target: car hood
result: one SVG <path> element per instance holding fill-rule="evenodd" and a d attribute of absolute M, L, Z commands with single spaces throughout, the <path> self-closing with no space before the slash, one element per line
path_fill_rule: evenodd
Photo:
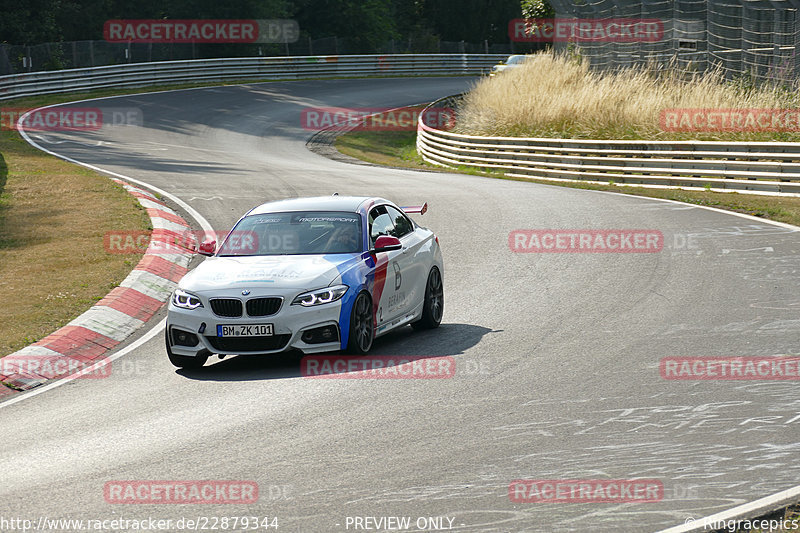
<path fill-rule="evenodd" d="M 227 288 L 239 288 L 245 286 L 249 289 L 260 288 L 310 290 L 328 286 L 345 270 L 360 260 L 360 254 L 334 254 L 328 255 L 229 257 L 210 257 L 182 279 L 179 284 L 181 289 L 196 292 L 223 290 Z"/>

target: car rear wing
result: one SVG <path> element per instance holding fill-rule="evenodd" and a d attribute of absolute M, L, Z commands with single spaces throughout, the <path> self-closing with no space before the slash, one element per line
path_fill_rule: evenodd
<path fill-rule="evenodd" d="M 402 211 L 408 214 L 417 214 L 424 215 L 428 209 L 427 202 L 420 206 L 411 206 L 401 207 Z"/>

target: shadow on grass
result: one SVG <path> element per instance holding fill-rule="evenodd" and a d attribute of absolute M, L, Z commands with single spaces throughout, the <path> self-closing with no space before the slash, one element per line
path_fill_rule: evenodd
<path fill-rule="evenodd" d="M 0 153 L 0 249 L 6 248 L 11 246 L 12 240 L 6 235 L 4 219 L 4 213 L 8 208 L 6 196 L 4 194 L 4 189 L 7 181 L 8 167 L 2 153 Z"/>
<path fill-rule="evenodd" d="M 8 168 L 2 153 L 0 153 L 0 195 L 2 195 L 6 183 L 8 171 Z"/>

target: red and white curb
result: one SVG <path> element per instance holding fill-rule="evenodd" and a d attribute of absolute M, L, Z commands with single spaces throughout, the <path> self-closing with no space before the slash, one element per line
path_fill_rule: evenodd
<path fill-rule="evenodd" d="M 0 386 L 0 397 L 4 397 L 39 386 L 50 380 L 67 376 L 101 361 L 107 352 L 117 346 L 147 322 L 166 302 L 182 276 L 186 274 L 194 252 L 175 245 L 176 239 L 189 234 L 191 228 L 186 221 L 151 193 L 118 179 L 113 179 L 136 198 L 147 211 L 152 223 L 153 230 L 148 248 L 141 260 L 121 284 L 91 308 L 63 327 L 39 341 L 0 359 L 0 381 L 8 386 Z"/>

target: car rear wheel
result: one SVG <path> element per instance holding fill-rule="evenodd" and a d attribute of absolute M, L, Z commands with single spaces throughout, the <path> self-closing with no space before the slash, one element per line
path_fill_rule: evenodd
<path fill-rule="evenodd" d="M 444 297 L 442 277 L 438 268 L 434 266 L 430 271 L 426 285 L 422 317 L 417 321 L 410 325 L 416 330 L 432 329 L 438 327 L 441 322 L 443 314 Z"/>
<path fill-rule="evenodd" d="M 370 298 L 366 292 L 361 292 L 357 297 L 351 312 L 350 327 L 347 352 L 353 354 L 366 354 L 371 348 L 374 337 L 374 328 L 372 302 Z"/>
<path fill-rule="evenodd" d="M 208 358 L 208 355 L 187 356 L 178 355 L 172 353 L 168 335 L 168 327 L 165 333 L 166 350 L 170 361 L 174 366 L 179 368 L 192 369 L 196 369 L 202 367 L 206 362 Z"/>

